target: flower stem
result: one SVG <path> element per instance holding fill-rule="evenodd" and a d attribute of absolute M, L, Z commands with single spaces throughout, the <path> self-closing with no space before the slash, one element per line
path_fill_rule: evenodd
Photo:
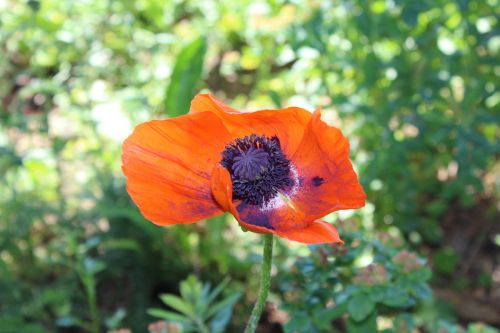
<path fill-rule="evenodd" d="M 257 326 L 263 310 L 268 294 L 270 286 L 271 268 L 272 261 L 273 241 L 273 234 L 264 235 L 264 241 L 263 260 L 262 264 L 261 277 L 260 288 L 257 299 L 246 327 L 244 333 L 254 333 Z"/>

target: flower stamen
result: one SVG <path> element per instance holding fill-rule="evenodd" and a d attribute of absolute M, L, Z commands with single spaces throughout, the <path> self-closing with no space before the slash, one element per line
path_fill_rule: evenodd
<path fill-rule="evenodd" d="M 238 199 L 248 204 L 263 206 L 273 198 L 280 192 L 285 193 L 294 186 L 294 181 L 290 175 L 291 165 L 281 148 L 279 139 L 275 136 L 270 138 L 262 135 L 253 134 L 242 138 L 238 138 L 233 142 L 228 144 L 222 154 L 221 164 L 230 172 L 233 188 L 233 199 Z"/>

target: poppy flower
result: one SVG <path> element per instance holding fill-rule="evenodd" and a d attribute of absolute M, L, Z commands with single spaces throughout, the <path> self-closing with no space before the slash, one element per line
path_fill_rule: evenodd
<path fill-rule="evenodd" d="M 359 208 L 364 206 L 366 197 L 349 159 L 349 143 L 339 129 L 328 126 L 320 118 L 320 110 L 311 113 L 298 107 L 250 112 L 241 112 L 227 106 L 209 94 L 198 94 L 193 100 L 188 114 L 165 120 L 154 120 L 138 125 L 130 136 L 123 142 L 122 168 L 127 180 L 127 191 L 147 219 L 158 225 L 186 224 L 230 212 L 244 229 L 259 233 L 271 233 L 292 240 L 304 243 L 321 243 L 342 242 L 335 227 L 319 219 L 336 210 Z"/>

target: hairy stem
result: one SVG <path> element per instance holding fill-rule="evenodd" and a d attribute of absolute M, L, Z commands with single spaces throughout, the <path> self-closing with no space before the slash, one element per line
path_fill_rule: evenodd
<path fill-rule="evenodd" d="M 270 286 L 271 268 L 272 261 L 273 241 L 273 234 L 268 234 L 264 236 L 264 243 L 263 258 L 261 274 L 260 288 L 257 299 L 246 327 L 244 333 L 254 333 L 257 326 L 263 310 L 269 291 Z"/>

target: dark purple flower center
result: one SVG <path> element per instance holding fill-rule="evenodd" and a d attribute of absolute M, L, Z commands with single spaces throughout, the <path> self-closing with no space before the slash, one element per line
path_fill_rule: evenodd
<path fill-rule="evenodd" d="M 264 135 L 260 136 L 253 134 L 242 138 L 238 138 L 233 142 L 227 145 L 222 154 L 221 164 L 230 172 L 233 188 L 233 199 L 239 199 L 248 204 L 257 205 L 262 206 L 277 195 L 278 191 L 285 191 L 291 187 L 294 183 L 290 175 L 290 162 L 286 157 L 281 148 L 279 139 L 275 136 L 269 138 Z"/>
<path fill-rule="evenodd" d="M 250 147 L 247 151 L 241 151 L 240 155 L 234 157 L 234 162 L 232 166 L 233 174 L 241 179 L 249 180 L 253 180 L 257 178 L 260 174 L 266 170 L 269 163 L 269 154 L 264 151 L 263 149 L 259 148 Z"/>

